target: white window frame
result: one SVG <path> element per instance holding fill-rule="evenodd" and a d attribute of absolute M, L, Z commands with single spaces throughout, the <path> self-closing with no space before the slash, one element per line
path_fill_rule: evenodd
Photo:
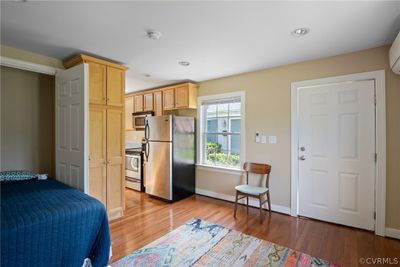
<path fill-rule="evenodd" d="M 246 111 L 245 102 L 245 91 L 237 91 L 235 92 L 203 96 L 198 97 L 197 122 L 197 167 L 201 169 L 212 170 L 219 171 L 220 172 L 238 175 L 242 175 L 242 170 L 241 170 L 246 158 L 246 148 L 245 143 L 246 137 L 245 128 L 245 109 Z M 241 110 L 240 114 L 241 122 L 241 133 L 240 131 L 241 141 L 240 164 L 240 168 L 232 168 L 220 166 L 216 166 L 204 164 L 202 161 L 204 151 L 203 150 L 203 138 L 202 138 L 204 126 L 204 116 L 203 112 L 202 103 L 206 101 L 224 99 L 229 98 L 233 98 L 235 97 L 239 97 L 241 102 Z"/>

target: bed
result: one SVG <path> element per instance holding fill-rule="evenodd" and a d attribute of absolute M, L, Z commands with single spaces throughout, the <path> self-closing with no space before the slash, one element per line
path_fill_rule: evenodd
<path fill-rule="evenodd" d="M 1 266 L 11 267 L 16 266 L 49 266 L 80 267 L 84 265 L 95 267 L 99 266 L 103 267 L 108 264 L 110 249 L 110 235 L 107 215 L 103 204 L 97 200 L 73 188 L 52 179 L 46 180 L 36 180 L 1 183 Z"/>

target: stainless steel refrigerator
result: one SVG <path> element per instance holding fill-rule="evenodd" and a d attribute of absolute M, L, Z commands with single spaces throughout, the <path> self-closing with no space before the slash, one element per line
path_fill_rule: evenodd
<path fill-rule="evenodd" d="M 169 116 L 155 116 L 146 118 L 145 135 L 146 142 L 145 149 L 145 191 L 150 195 L 169 201 L 176 201 L 191 195 L 195 192 L 195 129 L 195 119 L 192 117 L 168 115 Z"/>

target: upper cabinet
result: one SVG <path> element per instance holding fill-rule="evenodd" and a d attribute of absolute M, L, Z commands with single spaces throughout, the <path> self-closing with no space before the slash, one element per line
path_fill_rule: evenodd
<path fill-rule="evenodd" d="M 182 83 L 184 84 L 179 84 L 162 88 L 145 91 L 132 94 L 126 96 L 126 98 L 133 98 L 133 112 L 153 111 L 155 116 L 162 116 L 164 111 L 172 110 L 185 109 L 197 109 L 197 95 L 198 85 L 193 83 Z"/>
<path fill-rule="evenodd" d="M 134 105 L 133 96 L 128 96 L 126 97 L 125 98 L 125 130 L 133 130 L 133 127 L 132 114 L 134 111 Z"/>
<path fill-rule="evenodd" d="M 169 89 L 165 89 L 162 91 L 163 97 L 163 109 L 166 110 L 171 110 L 175 108 L 175 88 L 167 88 Z"/>
<path fill-rule="evenodd" d="M 87 63 L 89 66 L 89 103 L 92 104 L 104 105 L 118 107 L 124 107 L 125 78 L 125 72 L 128 68 L 124 66 L 104 60 L 81 54 L 73 58 L 64 62 L 64 67 L 69 68 L 82 63 Z"/>
<path fill-rule="evenodd" d="M 124 102 L 125 84 L 125 71 L 118 68 L 107 66 L 107 105 L 119 107 L 123 107 Z"/>
<path fill-rule="evenodd" d="M 153 111 L 153 93 L 151 92 L 149 93 L 145 93 L 143 96 L 143 110 L 146 111 Z"/>
<path fill-rule="evenodd" d="M 134 102 L 134 112 L 142 112 L 143 110 L 143 95 L 141 94 L 137 95 L 135 95 L 133 96 Z"/>
<path fill-rule="evenodd" d="M 163 106 L 162 95 L 162 91 L 157 91 L 153 93 L 154 99 L 154 114 L 155 116 L 159 116 L 163 115 Z"/>
<path fill-rule="evenodd" d="M 107 102 L 107 93 L 106 80 L 107 82 L 106 66 L 102 64 L 99 64 L 94 62 L 90 62 L 88 63 L 89 67 L 89 99 L 90 103 L 97 104 L 105 105 Z"/>

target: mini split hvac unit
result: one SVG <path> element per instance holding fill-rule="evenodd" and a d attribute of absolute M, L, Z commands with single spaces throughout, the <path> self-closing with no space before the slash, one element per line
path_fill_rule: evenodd
<path fill-rule="evenodd" d="M 396 74 L 400 75 L 400 32 L 399 32 L 389 51 L 389 60 L 390 66 L 393 72 Z"/>

